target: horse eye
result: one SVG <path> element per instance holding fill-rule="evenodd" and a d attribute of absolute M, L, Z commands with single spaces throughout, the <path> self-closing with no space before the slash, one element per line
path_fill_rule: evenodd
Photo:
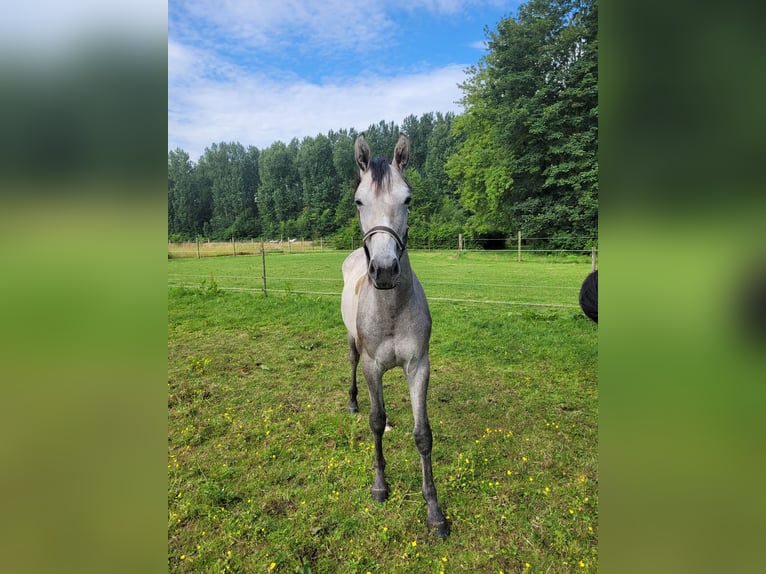
<path fill-rule="evenodd" d="M 355 203 L 357 207 L 361 207 L 363 205 L 361 201 L 362 200 L 357 199 L 356 198 Z"/>
<path fill-rule="evenodd" d="M 404 200 L 404 204 L 409 206 L 411 201 L 411 196 L 409 196 Z"/>

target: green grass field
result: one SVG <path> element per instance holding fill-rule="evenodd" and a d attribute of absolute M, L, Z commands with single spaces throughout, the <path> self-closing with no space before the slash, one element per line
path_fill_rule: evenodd
<path fill-rule="evenodd" d="M 371 501 L 372 446 L 366 394 L 360 389 L 360 415 L 346 414 L 349 371 L 345 333 L 339 313 L 340 266 L 346 252 L 267 255 L 268 298 L 261 294 L 261 257 L 175 259 L 168 261 L 168 570 L 174 572 L 349 572 L 371 573 L 530 572 L 596 572 L 598 568 L 597 369 L 597 328 L 577 308 L 578 288 L 590 268 L 590 258 L 539 258 L 517 263 L 514 253 L 484 253 L 412 252 L 411 260 L 429 296 L 433 322 L 429 414 L 434 433 L 433 470 L 441 504 L 451 523 L 452 535 L 443 542 L 427 535 L 418 454 L 411 435 L 412 420 L 406 383 L 400 370 L 390 371 L 384 379 L 388 416 L 397 426 L 383 438 L 391 496 L 383 505 Z"/>

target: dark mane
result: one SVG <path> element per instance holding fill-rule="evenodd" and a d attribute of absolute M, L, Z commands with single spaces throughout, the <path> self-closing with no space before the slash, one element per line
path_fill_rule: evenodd
<path fill-rule="evenodd" d="M 391 166 L 388 159 L 379 156 L 372 160 L 370 167 L 372 181 L 376 193 L 380 190 L 382 186 L 389 177 L 390 179 Z M 358 188 L 358 187 L 361 182 L 361 176 L 357 173 L 354 179 L 354 189 Z M 406 178 L 404 178 L 406 183 L 407 183 Z"/>
<path fill-rule="evenodd" d="M 374 184 L 379 188 L 383 183 L 384 178 L 388 178 L 390 173 L 390 164 L 386 158 L 380 156 L 373 159 L 370 166 L 373 184 Z"/>

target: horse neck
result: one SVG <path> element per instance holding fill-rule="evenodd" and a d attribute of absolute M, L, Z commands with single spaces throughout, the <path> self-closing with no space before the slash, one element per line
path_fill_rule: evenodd
<path fill-rule="evenodd" d="M 400 268 L 400 276 L 398 284 L 392 291 L 395 293 L 397 300 L 406 301 L 412 296 L 414 282 L 413 275 L 407 249 L 401 255 L 399 260 Z"/>
<path fill-rule="evenodd" d="M 411 292 L 413 284 L 413 274 L 407 250 L 404 250 L 401 255 L 399 260 L 400 268 L 400 280 L 399 284 L 404 287 L 406 287 L 406 290 Z"/>

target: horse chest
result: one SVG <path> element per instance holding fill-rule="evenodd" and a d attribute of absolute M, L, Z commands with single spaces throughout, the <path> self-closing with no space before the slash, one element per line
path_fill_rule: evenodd
<path fill-rule="evenodd" d="M 390 313 L 383 312 L 367 315 L 358 325 L 358 331 L 365 342 L 365 346 L 371 348 L 382 348 L 386 346 L 393 346 L 396 340 L 401 340 L 403 334 L 401 317 L 394 316 Z"/>
<path fill-rule="evenodd" d="M 418 328 L 411 313 L 407 309 L 394 312 L 387 310 L 378 309 L 373 313 L 363 313 L 358 316 L 357 331 L 362 348 L 366 354 L 387 368 L 403 364 L 408 361 L 414 356 L 419 356 L 427 344 L 427 336 L 424 338 L 424 329 Z"/>

